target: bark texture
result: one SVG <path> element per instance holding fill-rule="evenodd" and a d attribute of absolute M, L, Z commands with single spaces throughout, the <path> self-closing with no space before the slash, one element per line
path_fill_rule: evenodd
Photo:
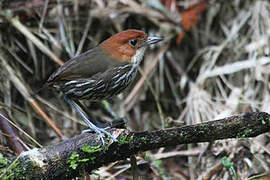
<path fill-rule="evenodd" d="M 19 173 L 19 177 L 28 179 L 70 179 L 78 176 L 82 176 L 85 172 L 89 172 L 109 163 L 125 159 L 141 151 L 145 151 L 155 149 L 161 147 L 173 146 L 181 144 L 204 142 L 232 138 L 243 138 L 254 137 L 263 133 L 269 132 L 270 128 L 270 115 L 263 112 L 255 112 L 242 115 L 233 116 L 223 119 L 197 124 L 154 131 L 148 132 L 131 132 L 127 130 L 119 129 L 112 129 L 111 132 L 117 138 L 119 142 L 113 142 L 109 139 L 106 140 L 106 143 L 103 147 L 96 134 L 82 134 L 62 142 L 58 144 L 38 149 L 37 148 L 23 153 L 19 156 L 16 167 L 11 169 L 15 175 Z"/>

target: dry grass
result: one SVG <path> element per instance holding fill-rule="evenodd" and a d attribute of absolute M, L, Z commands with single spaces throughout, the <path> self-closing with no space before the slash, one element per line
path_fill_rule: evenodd
<path fill-rule="evenodd" d="M 64 101 L 59 93 L 45 88 L 43 84 L 48 77 L 57 67 L 70 58 L 95 46 L 100 42 L 115 33 L 129 28 L 141 29 L 152 35 L 162 35 L 166 38 L 164 42 L 148 50 L 142 66 L 142 73 L 132 88 L 110 101 L 112 108 L 118 116 L 124 116 L 128 118 L 129 129 L 138 130 L 150 130 L 173 126 L 179 123 L 191 124 L 251 111 L 264 111 L 270 113 L 270 77 L 270 2 L 266 0 L 253 1 L 249 0 L 222 1 L 214 0 L 209 1 L 209 5 L 196 26 L 182 38 L 179 46 L 179 33 L 183 32 L 180 26 L 180 14 L 173 13 L 154 0 L 142 1 L 125 0 L 113 1 L 95 0 L 91 2 L 85 1 L 47 1 L 28 2 L 4 1 L 0 6 L 0 106 L 8 110 L 12 121 L 40 144 L 46 145 L 55 143 L 79 133 L 85 127 L 79 124 L 80 119 L 77 115 Z M 270 152 L 269 133 L 252 139 L 243 139 L 216 141 L 209 146 L 205 143 L 159 149 L 153 152 L 148 152 L 137 156 L 139 173 L 143 178 L 200 179 L 234 179 L 232 171 L 222 167 L 221 158 L 226 155 L 234 163 L 234 167 L 240 179 L 249 179 L 253 176 L 263 177 L 270 172 Z M 92 174 L 91 178 L 111 179 L 132 178 L 132 172 L 128 162 L 118 162 L 101 168 Z M 91 113 L 99 119 L 110 121 L 113 119 L 104 111 L 104 104 L 84 102 Z M 180 12 L 197 1 L 176 1 Z M 19 129 L 23 142 L 30 148 L 36 145 Z M 8 145 L 2 133 L 0 140 L 4 147 Z M 207 149 L 206 153 L 200 154 Z"/>

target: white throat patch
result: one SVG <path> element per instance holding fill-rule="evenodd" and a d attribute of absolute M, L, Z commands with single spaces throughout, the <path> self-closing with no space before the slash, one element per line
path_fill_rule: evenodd
<path fill-rule="evenodd" d="M 137 49 L 136 53 L 132 58 L 131 62 L 135 64 L 135 65 L 139 65 L 139 64 L 141 61 L 144 55 L 146 48 L 147 47 L 142 47 L 138 49 Z"/>

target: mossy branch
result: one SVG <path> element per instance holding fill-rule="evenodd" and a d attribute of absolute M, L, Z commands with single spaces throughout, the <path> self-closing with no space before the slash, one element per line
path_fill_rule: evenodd
<path fill-rule="evenodd" d="M 254 137 L 263 133 L 269 132 L 270 128 L 270 115 L 263 112 L 255 112 L 253 113 L 247 113 L 243 115 L 234 116 L 223 119 L 192 125 L 173 128 L 148 132 L 131 132 L 127 130 L 117 129 L 112 129 L 111 132 L 120 142 L 113 142 L 107 138 L 106 146 L 102 146 L 96 134 L 82 134 L 71 139 L 62 142 L 58 144 L 38 149 L 37 148 L 23 153 L 19 157 L 15 167 L 9 170 L 14 174 L 27 179 L 70 179 L 78 176 L 82 176 L 86 171 L 89 172 L 109 163 L 125 159 L 141 151 L 145 151 L 155 149 L 161 147 L 173 146 L 181 144 L 204 142 L 212 141 L 221 139 L 236 138 L 243 138 Z"/>

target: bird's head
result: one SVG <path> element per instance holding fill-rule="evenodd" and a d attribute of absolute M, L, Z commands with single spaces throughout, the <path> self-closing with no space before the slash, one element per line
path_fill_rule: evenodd
<path fill-rule="evenodd" d="M 138 30 L 130 29 L 129 30 L 123 31 L 119 33 L 114 35 L 100 44 L 99 47 L 114 60 L 120 61 L 121 62 L 125 62 L 138 64 L 141 60 L 144 54 L 145 50 L 148 45 L 156 43 L 162 40 L 164 38 L 158 37 L 148 37 L 147 34 L 142 31 Z"/>

